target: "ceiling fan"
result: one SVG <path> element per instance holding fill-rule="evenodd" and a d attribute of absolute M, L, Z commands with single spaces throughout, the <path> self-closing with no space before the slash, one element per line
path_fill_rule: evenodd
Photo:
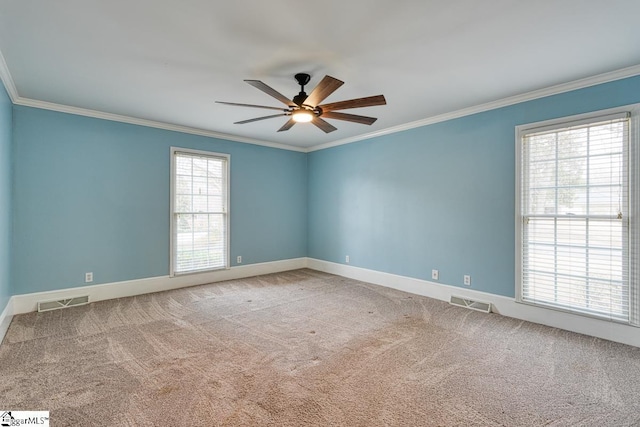
<path fill-rule="evenodd" d="M 372 96 L 319 105 L 319 104 L 341 86 L 344 82 L 330 76 L 326 75 L 308 96 L 305 92 L 303 87 L 309 83 L 311 76 L 305 73 L 299 73 L 294 76 L 301 88 L 299 94 L 290 99 L 259 80 L 243 80 L 286 105 L 287 108 L 248 104 L 217 101 L 217 103 L 229 105 L 277 110 L 283 111 L 282 113 L 235 122 L 234 124 L 244 124 L 261 120 L 284 116 L 291 117 L 277 132 L 288 130 L 297 123 L 310 122 L 328 134 L 338 129 L 323 119 L 326 118 L 346 121 L 369 125 L 373 124 L 377 118 L 338 112 L 340 110 L 380 105 L 385 105 L 386 101 L 383 95 Z"/>

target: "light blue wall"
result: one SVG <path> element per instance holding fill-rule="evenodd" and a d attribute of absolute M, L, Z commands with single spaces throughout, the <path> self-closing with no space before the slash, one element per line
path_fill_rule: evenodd
<path fill-rule="evenodd" d="M 462 286 L 463 274 L 472 275 L 472 289 L 514 297 L 515 181 L 515 126 L 560 117 L 640 102 L 640 76 L 638 76 L 477 114 L 420 128 L 310 153 L 308 161 L 309 184 L 308 253 L 309 257 L 341 263 L 350 255 L 350 265 L 417 278 L 431 280 L 431 269 L 439 269 L 441 283 Z"/>
<path fill-rule="evenodd" d="M 170 146 L 176 146 L 231 154 L 231 248 L 232 262 L 238 254 L 243 256 L 243 265 L 306 256 L 306 219 L 307 215 L 306 154 L 276 149 L 19 106 L 14 106 L 14 134 L 15 166 L 13 295 L 80 286 L 84 286 L 84 272 L 93 271 L 95 284 L 167 275 L 169 271 L 169 223 Z"/>
<path fill-rule="evenodd" d="M 9 295 L 6 284 L 11 277 L 11 295 L 85 285 L 83 272 L 94 271 L 95 284 L 166 275 L 169 271 L 169 146 L 177 146 L 231 154 L 231 261 L 241 254 L 245 264 L 308 256 L 340 263 L 350 254 L 351 265 L 429 280 L 432 267 L 440 270 L 440 283 L 462 286 L 462 274 L 472 275 L 472 288 L 506 296 L 514 295 L 514 129 L 515 125 L 640 102 L 640 76 L 347 145 L 305 154 L 18 106 L 12 108 L 5 94 L 0 102 L 0 204 L 0 239 L 0 291 L 0 309 Z M 13 264 L 10 277 L 8 243 L 13 211 Z M 12 185 L 11 157 L 14 161 Z"/>
<path fill-rule="evenodd" d="M 11 242 L 12 220 L 12 104 L 8 96 L 2 83 L 0 83 L 0 313 L 4 310 L 11 295 L 10 283 L 11 281 Z"/>

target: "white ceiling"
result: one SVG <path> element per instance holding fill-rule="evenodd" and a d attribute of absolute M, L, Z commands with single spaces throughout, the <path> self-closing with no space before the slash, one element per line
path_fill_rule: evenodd
<path fill-rule="evenodd" d="M 449 0 L 445 1 L 335 0 L 312 1 L 276 0 L 265 1 L 71 0 L 3 0 L 0 4 L 0 48 L 20 100 L 35 100 L 216 132 L 242 139 L 253 139 L 299 147 L 311 147 L 355 137 L 461 109 L 640 64 L 640 0 Z M 258 78 L 290 98 L 300 90 L 292 76 L 299 71 L 313 75 L 307 93 L 327 74 L 347 82 L 324 102 L 384 94 L 388 105 L 343 111 L 379 117 L 372 127 L 329 119 L 339 130 L 327 135 L 311 124 L 299 124 L 286 132 L 275 132 L 287 119 L 277 118 L 236 126 L 235 121 L 273 114 L 274 111 L 214 104 L 215 100 L 278 106 L 279 102 L 242 81 Z"/>

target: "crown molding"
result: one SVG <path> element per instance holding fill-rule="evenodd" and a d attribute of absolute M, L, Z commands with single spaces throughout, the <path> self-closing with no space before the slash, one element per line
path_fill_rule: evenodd
<path fill-rule="evenodd" d="M 20 97 L 1 51 L 0 52 L 0 79 L 4 85 L 13 104 L 83 116 L 143 126 L 220 139 L 231 141 L 251 144 L 292 151 L 303 152 L 307 152 L 306 148 L 271 142 L 263 140 L 243 137 L 196 128 L 115 114 L 43 101 Z"/>
<path fill-rule="evenodd" d="M 558 94 L 588 87 L 638 75 L 640 75 L 640 64 L 618 70 L 597 75 L 537 90 L 466 108 L 391 127 L 365 134 L 318 145 L 308 148 L 306 152 L 312 152 L 390 134 L 454 119 L 516 104 Z"/>
<path fill-rule="evenodd" d="M 127 116 L 70 106 L 26 98 L 18 97 L 13 104 L 49 110 L 71 114 L 125 123 L 190 134 L 221 139 L 225 140 L 245 143 L 292 151 L 306 152 L 305 148 L 288 145 L 257 139 L 243 137 L 196 128 Z"/>
<path fill-rule="evenodd" d="M 214 138 L 237 142 L 246 143 L 273 148 L 307 153 L 382 136 L 467 116 L 528 101 L 622 79 L 640 75 L 640 65 L 633 66 L 537 90 L 470 107 L 383 129 L 310 147 L 300 147 L 263 140 L 244 137 L 185 126 L 87 109 L 20 97 L 3 56 L 0 50 L 0 77 L 11 99 L 14 104 L 113 121 Z"/>
<path fill-rule="evenodd" d="M 1 51 L 0 52 L 0 79 L 3 83 L 6 90 L 13 104 L 15 104 L 16 100 L 19 98 L 18 93 L 13 80 Z"/>

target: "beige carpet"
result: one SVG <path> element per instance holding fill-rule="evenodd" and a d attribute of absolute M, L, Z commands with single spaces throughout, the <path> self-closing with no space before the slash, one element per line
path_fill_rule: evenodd
<path fill-rule="evenodd" d="M 640 425 L 640 349 L 507 318 L 475 312 L 430 299 L 309 270 L 301 270 L 99 303 L 41 314 L 31 313 L 15 317 L 0 349 L 0 409 L 51 411 L 52 426 L 245 426 L 254 425 L 287 426 L 319 425 L 324 426 L 625 426 Z"/>

